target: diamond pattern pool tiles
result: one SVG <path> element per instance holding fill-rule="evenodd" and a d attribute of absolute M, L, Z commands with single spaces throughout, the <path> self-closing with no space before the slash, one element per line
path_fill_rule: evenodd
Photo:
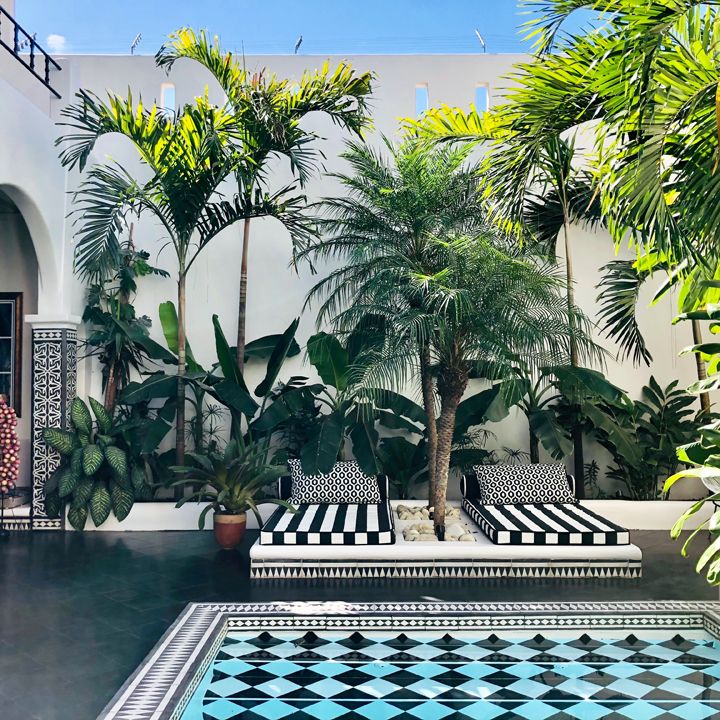
<path fill-rule="evenodd" d="M 264 632 L 257 634 L 230 632 L 182 716 L 182 720 L 406 720 L 601 720 L 700 720 L 720 716 L 720 644 L 709 638 L 662 637 L 655 640 L 633 635 L 611 639 L 585 634 L 574 638 L 549 635 L 481 634 L 321 632 Z"/>

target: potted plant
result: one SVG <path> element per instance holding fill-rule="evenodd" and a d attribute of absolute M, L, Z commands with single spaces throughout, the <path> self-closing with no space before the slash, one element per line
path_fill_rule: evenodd
<path fill-rule="evenodd" d="M 262 526 L 262 519 L 257 508 L 258 496 L 264 487 L 275 481 L 286 472 L 285 466 L 268 464 L 266 448 L 262 445 L 241 439 L 230 440 L 223 453 L 213 448 L 204 454 L 187 453 L 187 457 L 194 465 L 173 468 L 182 478 L 174 483 L 175 486 L 192 486 L 193 492 L 177 501 L 176 508 L 192 500 L 209 503 L 201 512 L 198 523 L 199 529 L 204 529 L 206 517 L 210 510 L 214 511 L 214 531 L 217 542 L 223 549 L 230 550 L 235 548 L 243 538 L 246 527 L 246 511 L 252 511 Z M 262 499 L 269 502 L 292 508 L 287 502 L 279 499 Z"/>

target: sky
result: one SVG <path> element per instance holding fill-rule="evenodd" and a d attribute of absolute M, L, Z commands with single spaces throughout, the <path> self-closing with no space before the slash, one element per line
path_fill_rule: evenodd
<path fill-rule="evenodd" d="M 530 44 L 521 40 L 520 27 L 527 17 L 513 0 L 261 0 L 16 0 L 15 18 L 30 33 L 37 33 L 37 41 L 51 53 L 102 53 L 127 54 L 138 33 L 142 35 L 135 53 L 153 55 L 169 33 L 182 26 L 207 29 L 221 38 L 224 47 L 249 54 L 292 53 L 297 40 L 302 36 L 299 54 L 475 53 L 483 49 L 474 31 L 481 33 L 489 53 L 529 51 Z"/>

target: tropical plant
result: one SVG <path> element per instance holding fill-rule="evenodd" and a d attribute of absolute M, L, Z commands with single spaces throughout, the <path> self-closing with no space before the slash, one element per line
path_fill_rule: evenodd
<path fill-rule="evenodd" d="M 321 69 L 304 73 L 298 83 L 279 78 L 264 71 L 249 73 L 233 54 L 222 50 L 217 36 L 211 41 L 206 33 L 183 28 L 172 35 L 156 56 L 157 64 L 169 71 L 179 59 L 186 58 L 198 62 L 213 74 L 226 96 L 233 115 L 232 146 L 239 160 L 234 170 L 238 193 L 222 207 L 227 219 L 243 220 L 236 362 L 242 372 L 244 365 L 248 270 L 251 219 L 262 217 L 275 218 L 283 224 L 291 236 L 294 253 L 308 245 L 316 236 L 315 218 L 306 213 L 307 198 L 298 192 L 318 168 L 323 154 L 315 146 L 318 134 L 302 126 L 302 121 L 308 114 L 318 112 L 329 116 L 335 124 L 358 135 L 370 125 L 367 103 L 372 83 L 372 73 L 356 73 L 348 63 L 342 62 L 332 71 L 326 62 Z M 268 181 L 271 165 L 277 157 L 286 158 L 295 179 L 278 190 L 269 191 Z"/>
<path fill-rule="evenodd" d="M 512 377 L 514 359 L 521 357 L 532 369 L 554 365 L 567 356 L 571 335 L 567 320 L 567 305 L 563 295 L 563 284 L 551 267 L 507 254 L 493 244 L 494 236 L 463 237 L 443 245 L 443 269 L 431 276 L 417 277 L 428 288 L 424 311 L 431 320 L 431 340 L 433 357 L 436 364 L 436 389 L 440 402 L 440 412 L 437 422 L 438 443 L 434 508 L 434 523 L 439 536 L 443 535 L 448 477 L 458 407 L 474 370 L 479 366 L 492 367 L 496 376 Z"/>
<path fill-rule="evenodd" d="M 130 512 L 136 499 L 148 499 L 153 494 L 146 480 L 145 467 L 128 452 L 127 427 L 116 421 L 95 398 L 88 398 L 95 418 L 94 423 L 88 406 L 78 397 L 72 400 L 70 411 L 73 431 L 49 427 L 43 430 L 43 438 L 47 445 L 61 455 L 60 465 L 45 485 L 45 508 L 49 517 L 59 517 L 65 504 L 69 504 L 68 521 L 77 530 L 83 530 L 89 513 L 96 527 L 100 525 L 113 513 L 118 520 L 124 520 Z"/>
<path fill-rule="evenodd" d="M 684 478 L 699 478 L 710 491 L 710 495 L 693 504 L 677 521 L 670 532 L 674 540 L 680 537 L 688 520 L 698 513 L 709 501 L 715 504 L 714 510 L 709 519 L 700 523 L 687 539 L 682 548 L 682 555 L 687 555 L 689 547 L 696 535 L 706 529 L 710 533 L 712 541 L 700 556 L 696 565 L 697 572 L 705 572 L 708 582 L 716 585 L 720 584 L 720 510 L 716 507 L 720 499 L 720 420 L 716 414 L 708 422 L 696 431 L 695 440 L 680 447 L 677 452 L 679 461 L 688 466 L 667 479 L 664 488 L 668 493 L 676 482 Z M 695 383 L 689 390 L 696 393 L 720 389 L 720 345 L 714 341 L 693 346 L 689 351 L 702 354 L 708 362 L 708 377 Z M 701 311 L 694 311 L 681 319 L 692 319 L 709 322 L 710 331 L 716 335 L 720 330 L 720 306 L 712 305 Z"/>
<path fill-rule="evenodd" d="M 610 452 L 613 464 L 607 468 L 606 477 L 617 482 L 624 487 L 626 497 L 639 500 L 654 500 L 660 496 L 663 482 L 669 476 L 674 474 L 679 464 L 675 448 L 690 441 L 696 433 L 702 421 L 702 413 L 698 419 L 692 407 L 695 401 L 694 397 L 678 388 L 679 382 L 674 380 L 663 389 L 651 375 L 649 382 L 642 389 L 642 399 L 634 401 L 624 397 L 615 402 L 594 403 L 594 408 L 609 419 L 611 425 L 594 425 L 594 433 L 600 444 Z M 618 437 L 622 444 L 618 446 Z"/>
<path fill-rule="evenodd" d="M 308 295 L 308 303 L 320 300 L 318 323 L 331 320 L 339 332 L 350 332 L 369 315 L 392 324 L 398 315 L 420 318 L 425 291 L 421 284 L 414 282 L 414 273 L 432 274 L 439 269 L 440 246 L 435 240 L 449 240 L 453 234 L 478 232 L 486 228 L 485 212 L 477 181 L 477 164 L 470 161 L 470 148 L 430 147 L 409 141 L 396 146 L 383 137 L 383 150 L 378 151 L 369 145 L 350 142 L 342 156 L 350 164 L 350 173 L 336 175 L 346 192 L 344 197 L 326 199 L 323 204 L 322 238 L 301 255 L 337 262 L 339 267 L 316 284 Z M 434 496 L 437 410 L 431 366 L 429 336 L 420 323 L 407 323 L 407 333 L 393 340 L 395 360 L 384 373 L 377 366 L 370 381 L 399 390 L 412 378 L 419 378 L 426 422 L 430 505 Z"/>
<path fill-rule="evenodd" d="M 286 473 L 286 465 L 268 464 L 267 451 L 261 444 L 233 439 L 226 446 L 223 452 L 213 450 L 206 453 L 187 453 L 192 465 L 172 468 L 182 478 L 176 481 L 175 485 L 192 487 L 194 492 L 181 498 L 175 506 L 180 507 L 190 501 L 207 502 L 199 517 L 198 524 L 199 529 L 204 529 L 207 514 L 212 510 L 237 515 L 251 510 L 262 527 L 263 522 L 257 507 L 258 499 L 265 487 Z M 293 510 L 289 503 L 280 499 L 263 497 L 263 502 L 270 502 Z"/>
<path fill-rule="evenodd" d="M 563 132 L 582 123 L 596 136 L 597 157 L 594 161 L 598 191 L 608 226 L 616 242 L 634 241 L 640 254 L 667 265 L 693 299 L 692 308 L 681 307 L 681 319 L 714 322 L 718 286 L 717 239 L 720 216 L 716 211 L 720 188 L 717 157 L 720 145 L 716 120 L 718 104 L 718 43 L 720 20 L 717 4 L 691 0 L 681 2 L 616 0 L 575 1 L 547 0 L 536 4 L 541 11 L 532 28 L 544 57 L 542 70 L 526 65 L 517 79 L 515 95 L 518 111 L 537 134 Z M 709 480 L 718 475 L 713 458 L 715 446 L 713 423 L 700 430 L 700 441 L 679 450 L 679 460 L 698 465 L 669 479 L 666 488 L 685 474 Z M 704 392 L 716 387 L 714 343 L 702 343 L 699 324 L 693 325 L 699 379 L 692 390 Z M 562 24 L 573 11 L 589 6 L 603 14 L 603 28 L 574 34 L 562 32 Z M 718 582 L 720 566 L 715 548 L 702 555 L 698 570 L 708 567 L 708 579 Z M 672 531 L 677 537 L 689 515 L 684 515 Z M 693 515 L 704 505 L 702 500 L 688 512 Z M 712 532 L 719 526 L 717 516 L 710 524 Z M 703 268 L 699 278 L 693 268 Z"/>
<path fill-rule="evenodd" d="M 137 279 L 149 275 L 169 277 L 168 273 L 152 266 L 148 262 L 149 256 L 148 252 L 135 250 L 131 237 L 121 245 L 119 252 L 120 265 L 112 271 L 110 277 L 99 279 L 88 288 L 87 301 L 82 318 L 91 328 L 84 345 L 88 348 L 86 356 L 97 356 L 101 365 L 104 396 L 104 406 L 110 413 L 115 406 L 117 395 L 129 384 L 132 370 L 139 373 L 148 357 L 138 337 L 146 338 L 152 321 L 146 316 L 137 316 L 133 303 L 137 287 Z"/>
<path fill-rule="evenodd" d="M 148 108 L 140 100 L 136 105 L 130 92 L 125 98 L 110 93 L 106 102 L 88 91 L 82 90 L 76 94 L 74 102 L 63 108 L 61 126 L 70 129 L 55 142 L 62 147 L 60 158 L 63 166 L 83 170 L 99 138 L 105 134 L 117 133 L 130 140 L 151 177 L 143 182 L 118 162 L 99 163 L 90 168 L 74 194 L 75 214 L 80 225 L 76 238 L 75 269 L 81 276 L 93 280 L 107 276 L 120 262 L 121 246 L 119 238 L 129 215 L 149 215 L 159 222 L 167 245 L 173 248 L 177 261 L 177 312 L 178 316 L 176 402 L 176 462 L 182 465 L 185 450 L 186 280 L 189 271 L 199 254 L 218 233 L 237 219 L 232 214 L 228 215 L 218 193 L 219 185 L 237 168 L 238 156 L 229 151 L 229 137 L 234 127 L 234 116 L 225 108 L 211 105 L 206 97 L 199 97 L 174 113 L 163 113 L 154 105 Z"/>
<path fill-rule="evenodd" d="M 489 219 L 498 225 L 504 233 L 517 236 L 535 252 L 554 262 L 559 237 L 563 246 L 568 322 L 570 333 L 568 364 L 574 368 L 580 367 L 583 352 L 579 345 L 581 330 L 577 325 L 579 315 L 574 296 L 573 246 L 571 240 L 571 228 L 573 224 L 597 225 L 601 220 L 600 206 L 593 192 L 592 177 L 579 161 L 574 135 L 567 137 L 557 133 L 536 134 L 529 131 L 515 104 L 509 102 L 493 109 L 491 113 L 482 116 L 473 106 L 467 113 L 457 108 L 444 107 L 429 110 L 419 121 L 406 121 L 406 126 L 411 135 L 434 142 L 463 142 L 473 146 L 482 143 L 489 145 L 480 168 L 479 179 L 487 203 Z M 576 477 L 582 477 L 584 465 L 583 438 L 579 423 L 570 424 Z M 577 489 L 582 496 L 582 484 Z"/>
<path fill-rule="evenodd" d="M 581 409 L 588 406 L 590 413 L 594 404 L 599 401 L 616 402 L 623 396 L 623 392 L 604 377 L 600 372 L 585 367 L 574 367 L 568 364 L 542 368 L 534 373 L 522 362 L 515 369 L 517 376 L 513 392 L 518 399 L 516 403 L 527 418 L 529 433 L 529 457 L 531 463 L 540 463 L 540 446 L 554 459 L 563 460 L 573 448 L 571 432 L 567 429 L 577 427 L 585 434 Z M 584 337 L 582 345 L 588 345 L 588 340 Z"/>

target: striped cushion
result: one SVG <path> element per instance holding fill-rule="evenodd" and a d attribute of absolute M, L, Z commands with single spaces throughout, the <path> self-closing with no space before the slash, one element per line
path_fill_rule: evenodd
<path fill-rule="evenodd" d="M 391 544 L 395 542 L 392 519 L 392 512 L 388 503 L 372 504 L 301 504 L 295 513 L 283 508 L 278 508 L 263 526 L 260 535 L 260 544 L 269 545 L 287 544 L 298 545 L 370 545 Z"/>
<path fill-rule="evenodd" d="M 462 507 L 493 543 L 501 545 L 625 545 L 630 543 L 628 531 L 608 521 L 578 504 L 543 504 L 483 505 L 477 499 L 464 498 Z"/>

